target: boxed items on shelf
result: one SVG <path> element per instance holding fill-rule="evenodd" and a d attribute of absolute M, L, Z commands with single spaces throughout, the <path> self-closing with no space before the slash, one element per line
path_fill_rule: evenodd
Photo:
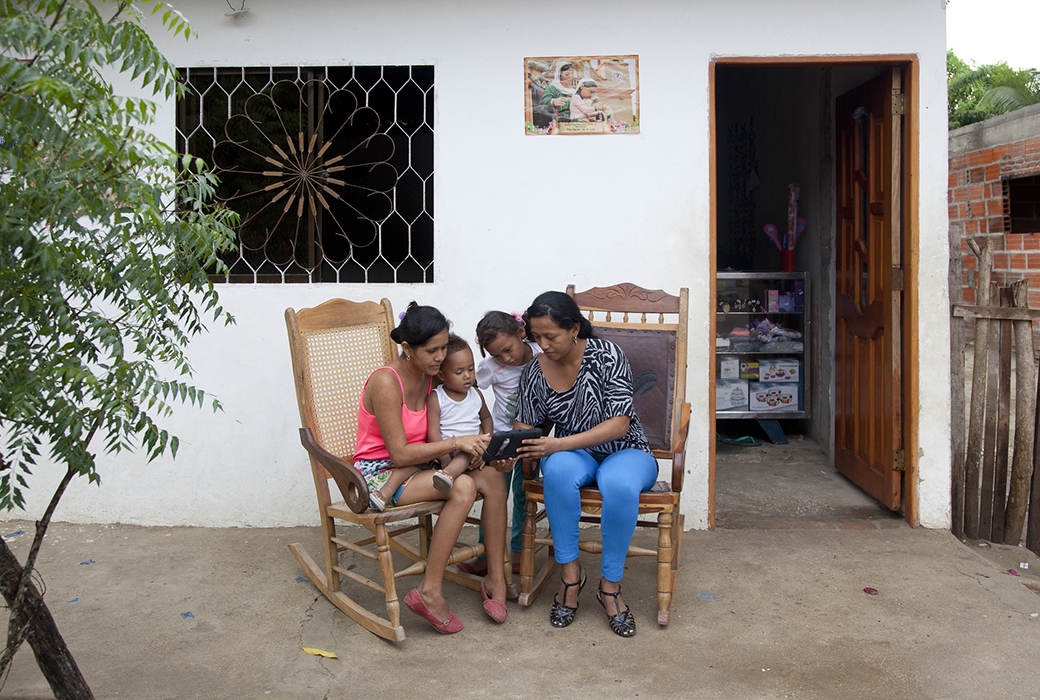
<path fill-rule="evenodd" d="M 798 382 L 801 375 L 801 363 L 796 359 L 772 359 L 768 360 L 760 360 L 759 380 L 763 382 Z"/>
<path fill-rule="evenodd" d="M 718 376 L 719 378 L 728 379 L 736 379 L 740 378 L 739 361 L 737 357 L 723 357 L 720 361 L 720 370 Z"/>
<path fill-rule="evenodd" d="M 759 340 L 748 337 L 742 337 L 740 338 L 730 338 L 730 350 L 734 352 L 757 352 L 763 350 L 763 343 Z"/>
<path fill-rule="evenodd" d="M 769 411 L 782 412 L 790 411 L 794 412 L 799 410 L 799 385 L 786 382 L 749 382 L 748 387 L 749 402 L 748 410 L 756 412 L 765 412 Z"/>
<path fill-rule="evenodd" d="M 749 400 L 748 381 L 739 379 L 716 379 L 716 392 L 715 397 L 716 411 L 742 411 L 747 410 Z"/>
<path fill-rule="evenodd" d="M 812 370 L 810 348 L 813 337 L 809 273 L 788 271 L 777 272 L 721 270 L 716 275 L 717 312 L 715 316 L 717 397 L 717 417 L 721 419 L 746 418 L 749 414 L 760 418 L 787 419 L 808 417 L 811 402 L 810 375 Z M 737 406 L 744 392 L 747 396 L 747 405 Z M 732 360 L 737 362 L 736 375 L 732 368 Z"/>

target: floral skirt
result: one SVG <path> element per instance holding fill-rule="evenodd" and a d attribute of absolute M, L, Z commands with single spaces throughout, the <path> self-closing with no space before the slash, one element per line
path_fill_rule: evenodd
<path fill-rule="evenodd" d="M 388 481 L 394 469 L 391 459 L 378 459 L 376 460 L 355 460 L 354 465 L 368 484 L 370 492 L 381 489 Z M 412 477 L 408 478 L 385 502 L 388 507 L 397 506 L 397 500 L 401 495 Z M 439 468 L 438 462 L 431 462 L 426 464 L 416 465 L 420 470 Z"/>

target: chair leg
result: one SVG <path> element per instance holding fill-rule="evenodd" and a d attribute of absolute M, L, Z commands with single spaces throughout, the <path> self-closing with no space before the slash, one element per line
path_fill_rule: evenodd
<path fill-rule="evenodd" d="M 536 538 L 538 507 L 536 502 L 529 499 L 525 505 L 525 519 L 522 538 L 520 585 L 520 593 L 518 597 L 518 603 L 522 606 L 529 606 L 539 595 L 556 564 L 551 545 L 548 549 L 547 559 L 535 577 L 535 564 Z"/>
<path fill-rule="evenodd" d="M 400 624 L 392 625 L 389 620 L 376 616 L 338 589 L 330 589 L 325 575 L 306 551 L 299 543 L 289 544 L 290 551 L 312 583 L 324 594 L 329 601 L 345 614 L 366 629 L 379 636 L 390 641 L 399 642 L 405 640 L 405 633 Z"/>
<path fill-rule="evenodd" d="M 672 540 L 672 530 L 673 516 L 671 512 L 661 512 L 658 517 L 658 550 L 657 581 L 659 608 L 658 623 L 663 626 L 668 624 L 674 582 L 673 571 L 673 563 L 675 553 Z"/>
<path fill-rule="evenodd" d="M 674 589 L 674 583 L 678 570 L 681 554 L 681 550 L 684 528 L 684 515 L 680 513 L 673 517 L 672 532 L 673 546 L 674 552 L 672 565 L 673 591 Z"/>
<path fill-rule="evenodd" d="M 379 563 L 383 580 L 386 603 L 387 615 L 392 627 L 400 627 L 400 603 L 397 596 L 392 554 L 389 544 L 387 528 L 385 524 L 377 524 L 375 534 Z"/>
<path fill-rule="evenodd" d="M 325 579 L 327 587 L 331 590 L 339 590 L 341 585 L 340 574 L 333 568 L 339 565 L 339 548 L 333 540 L 336 536 L 336 530 L 335 519 L 327 516 L 322 516 L 322 532 L 325 563 Z"/>
<path fill-rule="evenodd" d="M 534 571 L 534 559 L 537 503 L 529 499 L 525 502 L 525 517 L 522 534 L 522 541 L 520 575 L 520 600 L 526 600 L 531 588 Z"/>

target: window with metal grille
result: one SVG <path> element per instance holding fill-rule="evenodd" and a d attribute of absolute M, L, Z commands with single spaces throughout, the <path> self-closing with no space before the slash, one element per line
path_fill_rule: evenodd
<path fill-rule="evenodd" d="M 177 148 L 209 162 L 220 178 L 217 201 L 239 213 L 239 250 L 225 259 L 230 273 L 213 278 L 217 281 L 257 283 L 318 282 L 433 282 L 433 66 L 331 66 L 291 68 L 181 68 L 187 89 L 177 105 Z"/>
<path fill-rule="evenodd" d="M 1029 176 L 1003 180 L 1004 229 L 1005 233 L 1035 233 L 1040 232 L 1040 175 Z"/>

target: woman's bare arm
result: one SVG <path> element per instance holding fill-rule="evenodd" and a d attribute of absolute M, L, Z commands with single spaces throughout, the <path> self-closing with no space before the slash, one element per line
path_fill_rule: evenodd
<path fill-rule="evenodd" d="M 375 416 L 390 458 L 395 467 L 424 464 L 450 452 L 454 444 L 457 450 L 479 455 L 485 449 L 490 438 L 485 435 L 459 436 L 453 439 L 408 444 L 401 416 L 403 397 L 396 375 L 389 371 L 377 371 L 370 379 L 364 393 L 364 406 Z M 439 412 L 436 424 L 439 432 Z M 430 422 L 428 413 L 428 436 Z"/>

